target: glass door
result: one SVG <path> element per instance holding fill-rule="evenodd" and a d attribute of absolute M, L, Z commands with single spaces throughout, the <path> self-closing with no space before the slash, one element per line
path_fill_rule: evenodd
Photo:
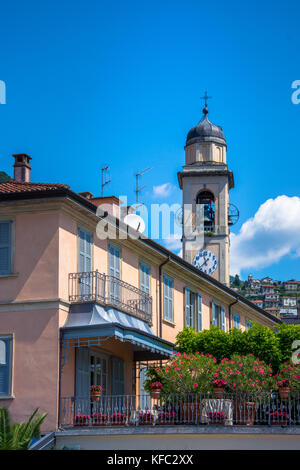
<path fill-rule="evenodd" d="M 102 396 L 108 394 L 108 382 L 107 378 L 108 374 L 108 359 L 103 355 L 95 352 L 91 352 L 90 357 L 90 385 L 100 385 L 102 388 Z"/>

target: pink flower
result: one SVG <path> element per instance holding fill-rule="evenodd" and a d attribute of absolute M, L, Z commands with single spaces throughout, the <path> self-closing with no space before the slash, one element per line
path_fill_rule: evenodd
<path fill-rule="evenodd" d="M 197 389 L 198 385 L 199 387 L 198 383 L 194 383 L 194 385 Z"/>

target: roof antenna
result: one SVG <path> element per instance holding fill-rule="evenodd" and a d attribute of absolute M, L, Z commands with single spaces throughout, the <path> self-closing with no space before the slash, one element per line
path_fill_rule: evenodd
<path fill-rule="evenodd" d="M 139 186 L 139 177 L 146 172 L 152 169 L 152 167 L 149 167 L 140 172 L 135 175 L 136 177 L 136 187 L 135 191 L 136 195 L 136 211 L 137 209 L 139 204 L 138 200 L 139 198 L 139 194 L 142 190 L 146 188 L 146 186 L 140 187 Z"/>
<path fill-rule="evenodd" d="M 101 169 L 101 197 L 103 197 L 104 189 L 104 188 L 107 184 L 111 182 L 111 180 L 109 174 L 109 166 L 106 166 Z"/>

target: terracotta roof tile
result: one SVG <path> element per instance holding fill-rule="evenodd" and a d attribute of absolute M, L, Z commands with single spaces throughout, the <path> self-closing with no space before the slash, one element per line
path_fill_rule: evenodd
<path fill-rule="evenodd" d="M 19 182 L 12 180 L 6 182 L 0 183 L 0 194 L 14 193 L 29 192 L 35 191 L 52 190 L 58 189 L 64 187 L 69 188 L 69 186 L 64 184 L 49 183 L 43 183 L 23 182 Z"/>

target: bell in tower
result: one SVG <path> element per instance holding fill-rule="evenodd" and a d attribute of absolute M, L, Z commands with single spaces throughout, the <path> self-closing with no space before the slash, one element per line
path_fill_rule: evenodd
<path fill-rule="evenodd" d="M 188 132 L 185 148 L 185 164 L 182 171 L 178 173 L 178 181 L 183 193 L 183 257 L 202 271 L 229 286 L 229 225 L 228 220 L 229 190 L 234 187 L 233 173 L 228 170 L 226 158 L 227 148 L 225 137 L 222 128 L 214 124 L 208 119 L 207 94 L 205 94 L 205 106 L 203 110 L 203 117 L 199 123 Z"/>

